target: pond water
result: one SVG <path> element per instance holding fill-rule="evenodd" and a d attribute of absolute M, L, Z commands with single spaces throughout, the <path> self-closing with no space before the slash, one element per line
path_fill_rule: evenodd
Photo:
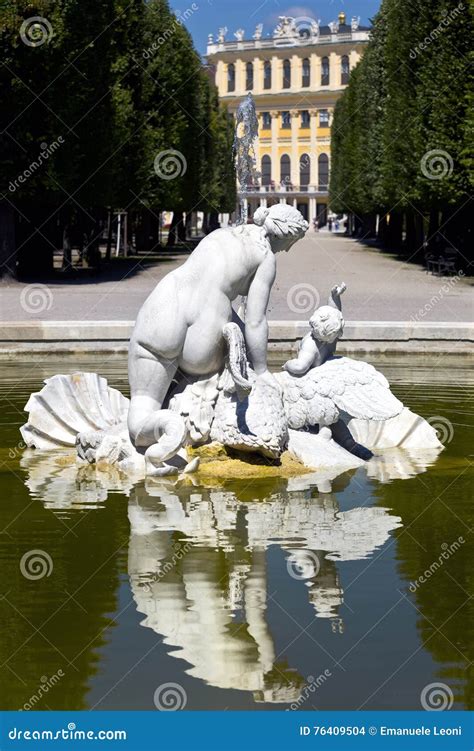
<path fill-rule="evenodd" d="M 473 708 L 472 495 L 473 376 L 469 363 L 461 358 L 450 362 L 433 355 L 428 361 L 370 360 L 390 378 L 394 391 L 410 408 L 439 425 L 447 449 L 423 457 L 396 454 L 388 471 L 383 462 L 346 473 L 320 489 L 308 479 L 242 481 L 204 487 L 191 483 L 123 482 L 123 478 L 87 470 L 78 474 L 73 466 L 23 450 L 18 429 L 25 420 L 23 408 L 31 391 L 39 390 L 43 378 L 54 373 L 93 369 L 108 377 L 110 384 L 126 392 L 125 361 L 119 357 L 0 363 L 1 592 L 1 709 L 151 709 L 167 703 L 194 709 L 419 709 L 431 683 L 443 683 L 442 694 L 457 709 Z"/>

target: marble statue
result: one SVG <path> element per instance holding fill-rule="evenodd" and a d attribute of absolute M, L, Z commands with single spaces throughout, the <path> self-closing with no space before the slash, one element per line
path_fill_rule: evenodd
<path fill-rule="evenodd" d="M 263 29 L 263 25 L 264 24 L 260 23 L 256 25 L 255 30 L 253 35 L 253 39 L 259 41 L 262 37 Z"/>
<path fill-rule="evenodd" d="M 285 362 L 282 373 L 271 374 L 268 369 L 266 308 L 275 273 L 275 253 L 289 249 L 308 227 L 299 212 L 281 203 L 269 209 L 259 209 L 254 216 L 255 223 L 216 231 L 203 240 L 188 260 L 159 283 L 141 309 L 131 338 L 129 356 L 130 401 L 95 373 L 84 373 L 50 378 L 40 393 L 32 395 L 26 407 L 30 421 L 20 429 L 26 445 L 39 449 L 75 446 L 79 462 L 114 466 L 130 474 L 157 476 L 196 472 L 200 459 L 188 457 L 186 447 L 214 442 L 242 452 L 256 452 L 276 462 L 286 451 L 306 467 L 340 473 L 363 465 L 377 451 L 396 448 L 435 451 L 442 447 L 433 428 L 421 417 L 410 412 L 392 393 L 386 378 L 368 363 L 335 354 L 336 343 L 343 331 L 341 296 L 346 288 L 344 283 L 332 287 L 328 304 L 317 308 L 309 320 L 310 331 L 302 339 L 296 357 Z M 239 294 L 247 297 L 243 322 L 232 309 L 232 302 Z"/>
<path fill-rule="evenodd" d="M 255 212 L 253 224 L 216 230 L 202 240 L 184 264 L 162 279 L 140 309 L 131 338 L 129 350 L 129 376 L 131 395 L 128 424 L 131 439 L 136 448 L 145 449 L 145 456 L 150 472 L 161 475 L 175 470 L 165 464 L 183 445 L 186 435 L 185 423 L 180 415 L 163 407 L 173 379 L 189 384 L 199 378 L 207 378 L 221 372 L 224 368 L 226 352 L 224 329 L 233 319 L 232 302 L 240 295 L 246 297 L 245 344 L 259 385 L 276 388 L 275 379 L 267 368 L 267 350 L 268 328 L 266 312 L 271 289 L 276 273 L 276 253 L 289 250 L 309 226 L 297 210 L 285 204 L 277 204 L 269 209 L 260 209 Z"/>
<path fill-rule="evenodd" d="M 279 16 L 279 22 L 274 30 L 274 37 L 288 37 L 296 35 L 296 28 L 295 19 L 292 17 L 283 16 Z"/>
<path fill-rule="evenodd" d="M 234 34 L 235 38 L 240 42 L 244 40 L 245 32 L 245 30 L 241 28 L 238 28 Z"/>
<path fill-rule="evenodd" d="M 314 310 L 295 357 L 288 360 L 279 374 L 270 372 L 267 361 L 268 337 L 267 308 L 276 273 L 277 254 L 291 249 L 305 234 L 309 225 L 298 210 L 283 202 L 255 210 L 252 224 L 247 219 L 245 194 L 258 178 L 253 143 L 258 134 L 258 118 L 251 93 L 240 103 L 236 116 L 234 153 L 240 188 L 240 210 L 238 224 L 213 231 L 202 240 L 183 264 L 163 278 L 141 307 L 130 339 L 128 365 L 130 400 L 108 385 L 105 379 L 94 373 L 53 376 L 38 394 L 32 394 L 26 406 L 30 419 L 20 430 L 27 447 L 42 450 L 75 449 L 78 464 L 111 467 L 132 477 L 192 474 L 199 470 L 200 456 L 190 455 L 189 448 L 214 443 L 242 454 L 257 453 L 278 465 L 285 452 L 304 469 L 325 470 L 322 486 L 339 473 L 362 466 L 381 448 L 439 449 L 441 445 L 432 426 L 408 410 L 392 393 L 386 378 L 368 363 L 336 355 L 336 347 L 344 328 L 341 297 L 347 286 L 343 283 L 332 287 L 327 304 Z M 294 18 L 282 16 L 275 34 L 283 36 L 297 32 Z M 244 300 L 240 316 L 234 306 L 238 297 Z M 219 42 L 223 41 L 227 28 L 219 29 Z"/>

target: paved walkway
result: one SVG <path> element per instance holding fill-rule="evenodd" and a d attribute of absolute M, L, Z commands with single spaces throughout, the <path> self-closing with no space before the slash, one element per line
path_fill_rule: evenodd
<path fill-rule="evenodd" d="M 269 307 L 269 317 L 273 320 L 306 320 L 318 302 L 325 303 L 329 289 L 336 282 L 345 281 L 348 287 L 343 299 L 343 310 L 346 320 L 472 322 L 474 309 L 473 279 L 437 278 L 426 274 L 420 266 L 404 263 L 388 254 L 362 246 L 348 238 L 310 231 L 305 239 L 296 244 L 289 253 L 278 255 L 278 272 Z M 14 282 L 0 284 L 0 321 L 45 320 L 133 320 L 143 301 L 162 277 L 185 260 L 186 254 L 171 254 L 161 260 L 151 263 L 125 261 L 123 265 L 115 264 L 101 276 L 82 278 L 76 281 L 54 280 L 43 286 Z"/>

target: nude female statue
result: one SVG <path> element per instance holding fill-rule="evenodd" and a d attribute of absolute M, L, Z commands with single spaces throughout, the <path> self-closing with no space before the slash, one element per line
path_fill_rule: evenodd
<path fill-rule="evenodd" d="M 176 472 L 176 468 L 164 464 L 182 446 L 187 434 L 181 416 L 162 407 L 171 384 L 178 370 L 185 378 L 208 377 L 223 370 L 225 359 L 225 344 L 223 329 L 233 318 L 232 302 L 240 295 L 247 297 L 244 334 L 249 358 L 258 377 L 275 382 L 267 367 L 268 328 L 266 310 L 276 271 L 275 253 L 289 248 L 303 236 L 308 227 L 300 212 L 285 204 L 277 204 L 268 209 L 259 207 L 254 215 L 254 224 L 216 230 L 202 240 L 184 264 L 161 280 L 142 306 L 131 337 L 129 351 L 129 376 L 131 399 L 128 421 L 130 437 L 136 448 L 144 450 L 149 472 L 153 474 L 167 474 Z"/>

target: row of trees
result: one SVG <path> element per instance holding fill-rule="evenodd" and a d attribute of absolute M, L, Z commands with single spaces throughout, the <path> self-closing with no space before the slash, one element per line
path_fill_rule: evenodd
<path fill-rule="evenodd" d="M 366 237 L 377 234 L 386 247 L 420 258 L 427 245 L 455 247 L 459 251 L 461 263 L 468 267 L 474 245 L 471 222 L 473 171 L 472 145 L 474 127 L 473 104 L 472 41 L 474 4 L 452 0 L 382 0 L 381 8 L 374 20 L 371 38 L 361 61 L 352 72 L 349 85 L 335 108 L 332 132 L 332 171 L 330 185 L 331 204 L 334 211 L 351 213 L 351 233 Z"/>
<path fill-rule="evenodd" d="M 208 71 L 203 66 L 182 19 L 171 12 L 167 0 L 42 0 L 33 3 L 4 0 L 0 13 L 0 99 L 2 103 L 0 135 L 0 267 L 3 273 L 49 273 L 55 248 L 62 247 L 67 251 L 80 235 L 90 247 L 96 246 L 111 209 L 127 210 L 139 251 L 156 245 L 160 210 L 173 210 L 176 224 L 183 212 L 202 211 L 209 215 L 235 208 L 235 178 L 232 160 L 233 123 L 218 100 L 217 92 Z"/>

